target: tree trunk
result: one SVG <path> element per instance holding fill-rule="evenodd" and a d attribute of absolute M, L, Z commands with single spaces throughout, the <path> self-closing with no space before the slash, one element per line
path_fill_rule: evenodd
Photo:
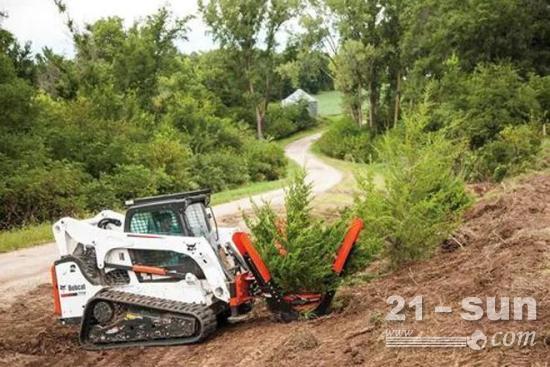
<path fill-rule="evenodd" d="M 377 97 L 375 94 L 374 86 L 372 81 L 369 81 L 368 89 L 369 91 L 369 127 L 373 130 L 376 126 L 376 111 Z"/>
<path fill-rule="evenodd" d="M 255 101 L 255 88 L 254 83 L 251 76 L 252 60 L 251 49 L 244 50 L 244 57 L 245 63 L 244 68 L 246 77 L 248 80 L 248 87 L 251 99 Z M 263 131 L 264 119 L 265 113 L 262 113 L 261 102 L 255 102 L 256 126 L 256 131 L 257 139 L 262 140 L 263 138 Z"/>
<path fill-rule="evenodd" d="M 256 122 L 256 134 L 258 139 L 261 140 L 263 139 L 263 131 L 264 119 L 265 113 L 262 113 L 261 104 L 261 102 L 255 104 Z M 254 99 L 255 91 L 254 85 L 252 81 L 253 80 L 249 80 L 249 90 L 250 94 Z"/>
<path fill-rule="evenodd" d="M 353 97 L 349 104 L 349 107 L 352 119 L 356 122 L 359 127 L 360 125 L 361 127 L 363 118 L 362 113 L 361 104 L 355 101 L 353 101 Z"/>
<path fill-rule="evenodd" d="M 397 72 L 396 89 L 395 96 L 394 115 L 394 119 L 393 123 L 394 129 L 397 125 L 398 119 L 399 119 L 400 105 L 400 90 L 401 78 L 400 71 Z"/>
<path fill-rule="evenodd" d="M 271 87 L 271 81 L 270 74 L 269 71 L 265 78 L 265 91 L 263 96 L 263 100 L 258 104 L 257 111 L 257 134 L 259 140 L 263 139 L 263 132 L 265 125 L 265 118 L 267 111 L 269 101 L 270 97 Z M 272 67 L 269 68 L 272 69 Z"/>
<path fill-rule="evenodd" d="M 265 115 L 266 114 L 262 112 L 259 105 L 257 105 L 256 108 L 256 124 L 257 136 L 258 140 L 262 140 L 263 138 L 263 130 Z"/>

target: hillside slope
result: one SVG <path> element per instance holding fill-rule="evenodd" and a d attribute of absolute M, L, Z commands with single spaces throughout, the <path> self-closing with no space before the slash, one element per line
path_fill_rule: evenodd
<path fill-rule="evenodd" d="M 272 322 L 261 306 L 248 321 L 224 327 L 207 342 L 197 345 L 160 348 L 114 350 L 96 353 L 81 350 L 77 341 L 77 327 L 70 328 L 57 325 L 51 312 L 52 306 L 49 285 L 44 285 L 27 294 L 0 315 L 0 365 L 76 365 L 95 366 L 99 365 L 168 366 L 184 364 L 188 366 L 303 366 L 364 365 L 368 366 L 397 365 L 437 366 L 442 365 L 545 365 L 550 358 L 550 176 L 540 174 L 526 178 L 508 189 L 499 188 L 488 193 L 467 213 L 465 223 L 452 240 L 445 243 L 434 257 L 369 282 L 340 290 L 336 304 L 337 310 L 331 315 L 312 321 L 283 324 Z M 442 349 L 413 349 L 389 348 L 385 346 L 386 330 L 411 329 L 415 335 L 436 336 L 467 336 L 479 329 L 490 337 L 498 332 L 521 331 L 536 331 L 535 346 L 519 347 L 493 347 L 489 345 L 477 352 L 466 348 Z M 464 321 L 459 316 L 461 299 L 472 296 L 483 298 L 492 296 L 533 297 L 537 302 L 537 321 L 490 321 L 485 317 L 479 321 Z M 418 294 L 424 297 L 424 321 L 391 322 L 383 320 L 390 309 L 385 300 L 391 295 L 399 295 L 409 301 Z M 452 314 L 434 314 L 435 305 L 453 306 Z M 406 319 L 411 320 L 415 313 L 407 308 Z"/>

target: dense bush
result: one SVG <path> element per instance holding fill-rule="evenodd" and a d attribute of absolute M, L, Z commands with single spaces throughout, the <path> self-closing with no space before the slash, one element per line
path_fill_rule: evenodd
<path fill-rule="evenodd" d="M 422 258 L 429 255 L 440 242 L 449 236 L 459 223 L 462 213 L 471 200 L 466 193 L 463 179 L 457 171 L 457 161 L 461 152 L 461 145 L 445 138 L 441 132 L 427 132 L 426 127 L 429 121 L 425 107 L 421 111 L 405 118 L 401 132 L 384 136 L 379 145 L 379 158 L 385 168 L 384 190 L 380 190 L 376 188 L 370 176 L 365 176 L 361 181 L 362 194 L 356 205 L 356 210 L 365 222 L 365 232 L 362 238 L 363 246 L 373 251 L 382 250 L 389 258 L 393 266 L 397 266 L 408 261 Z"/>
<path fill-rule="evenodd" d="M 129 164 L 116 167 L 112 173 L 101 178 L 101 180 L 114 194 L 119 204 L 129 198 L 141 197 L 154 195 L 157 192 L 163 178 L 167 179 L 163 170 L 153 170 L 139 164 Z"/>
<path fill-rule="evenodd" d="M 252 138 L 245 148 L 245 157 L 247 164 L 248 174 L 252 181 L 273 180 L 283 177 L 286 171 L 287 161 L 284 155 L 284 150 L 278 145 L 264 141 L 252 141 Z"/>
<path fill-rule="evenodd" d="M 522 171 L 532 163 L 541 146 L 541 138 L 531 125 L 522 125 L 518 126 L 509 126 L 504 128 L 496 139 L 488 143 L 478 150 L 474 152 L 470 153 L 468 164 L 466 168 L 469 177 L 473 180 L 482 180 L 491 179 L 498 182 L 509 175 L 518 173 Z"/>
<path fill-rule="evenodd" d="M 270 136 L 276 139 L 286 137 L 298 131 L 300 131 L 316 125 L 316 120 L 309 115 L 307 103 L 305 101 L 283 107 L 280 103 L 273 103 L 268 106 L 268 110 L 266 116 L 265 129 L 266 135 Z"/>
<path fill-rule="evenodd" d="M 194 156 L 194 162 L 192 166 L 192 173 L 195 177 L 195 181 L 198 187 L 211 187 L 213 190 L 218 191 L 234 187 L 249 181 L 248 171 L 246 161 L 240 156 L 229 150 L 222 150 L 203 154 L 198 154 Z"/>
<path fill-rule="evenodd" d="M 343 215 L 333 223 L 328 224 L 322 219 L 314 218 L 311 213 L 311 186 L 305 182 L 305 172 L 301 169 L 294 177 L 287 190 L 285 198 L 285 216 L 280 218 L 268 203 L 254 207 L 254 218 L 244 217 L 253 236 L 254 243 L 269 269 L 276 283 L 281 287 L 284 292 L 324 292 L 335 289 L 338 285 L 341 278 L 336 277 L 332 269 L 332 265 L 337 250 L 341 244 L 349 224 L 349 216 Z M 350 274 L 365 265 L 368 254 L 357 246 L 347 265 L 346 274 Z"/>
<path fill-rule="evenodd" d="M 540 77 L 533 75 L 523 79 L 516 69 L 507 64 L 491 65 L 487 64 L 479 65 L 472 74 L 464 73 L 458 66 L 458 60 L 452 58 L 446 64 L 446 71 L 443 77 L 429 85 L 430 99 L 436 107 L 431 111 L 429 128 L 434 129 L 443 129 L 450 138 L 458 138 L 466 141 L 469 149 L 467 176 L 468 180 L 502 179 L 505 175 L 517 172 L 527 164 L 538 150 L 541 142 L 542 123 L 548 118 L 548 107 L 550 103 L 550 77 Z"/>
<path fill-rule="evenodd" d="M 346 117 L 342 117 L 334 122 L 318 141 L 317 144 L 322 153 L 334 158 L 362 162 L 369 162 L 376 158 L 376 152 L 373 148 L 373 135 L 367 126 L 360 126 L 350 118 Z"/>
<path fill-rule="evenodd" d="M 56 162 L 48 162 L 43 166 L 29 167 L 22 167 L 5 178 L 0 186 L 0 227 L 8 227 L 13 224 L 23 224 L 48 220 L 62 215 L 80 213 L 86 206 L 86 198 L 83 187 L 90 178 L 78 165 L 58 161 Z"/>

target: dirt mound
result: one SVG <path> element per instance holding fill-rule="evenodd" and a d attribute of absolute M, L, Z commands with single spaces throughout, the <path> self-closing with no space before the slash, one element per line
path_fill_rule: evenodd
<path fill-rule="evenodd" d="M 315 320 L 282 324 L 271 322 L 263 307 L 258 308 L 249 320 L 238 324 L 225 326 L 208 341 L 198 345 L 141 349 L 137 348 L 100 352 L 81 351 L 77 343 L 78 328 L 57 325 L 51 313 L 52 308 L 50 286 L 42 286 L 28 294 L 0 315 L 0 365 L 75 365 L 94 366 L 101 365 L 168 366 L 184 364 L 188 366 L 246 366 L 421 365 L 525 365 L 544 366 L 550 359 L 550 176 L 533 176 L 509 189 L 497 188 L 483 193 L 484 198 L 467 213 L 465 223 L 431 260 L 412 264 L 384 277 L 341 290 L 335 301 L 336 313 Z M 537 320 L 491 321 L 485 316 L 480 321 L 465 321 L 460 316 L 463 297 L 480 297 L 485 303 L 486 297 L 533 297 L 537 302 Z M 419 336 L 440 336 L 451 337 L 468 336 L 480 329 L 488 338 L 486 347 L 477 352 L 468 348 L 390 348 L 385 345 L 387 333 L 395 334 L 400 330 Z M 385 321 L 391 307 L 385 302 L 390 295 L 399 295 L 408 302 L 416 296 L 423 296 L 423 321 L 415 321 L 414 308 L 404 307 L 405 322 Z M 505 347 L 490 345 L 493 339 L 501 343 L 503 333 L 535 331 L 534 345 Z M 434 313 L 434 306 L 452 306 L 452 313 Z"/>

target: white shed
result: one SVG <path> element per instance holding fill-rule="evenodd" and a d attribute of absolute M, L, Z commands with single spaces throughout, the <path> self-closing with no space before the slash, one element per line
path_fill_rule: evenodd
<path fill-rule="evenodd" d="M 281 103 L 283 107 L 295 104 L 301 101 L 306 101 L 308 106 L 308 111 L 311 117 L 317 117 L 318 111 L 318 103 L 317 99 L 310 95 L 302 89 L 298 89 L 284 99 L 283 99 Z"/>

